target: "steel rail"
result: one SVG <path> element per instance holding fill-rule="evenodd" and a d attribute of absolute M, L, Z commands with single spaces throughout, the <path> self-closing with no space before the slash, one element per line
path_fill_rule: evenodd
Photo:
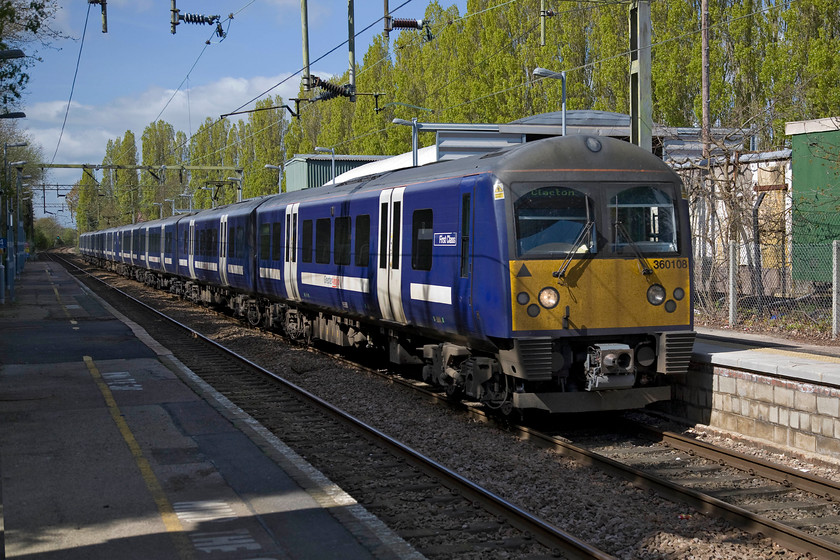
<path fill-rule="evenodd" d="M 525 427 L 520 427 L 524 438 L 573 458 L 580 463 L 593 466 L 630 482 L 639 488 L 653 490 L 669 499 L 685 503 L 704 513 L 722 517 L 736 526 L 754 534 L 770 538 L 779 544 L 794 550 L 813 554 L 820 558 L 840 560 L 840 545 L 815 537 L 797 529 L 759 515 L 696 490 L 682 486 L 652 474 L 574 445 L 559 438 Z M 746 455 L 739 460 L 744 464 L 749 461 Z M 688 441 L 681 441 L 680 444 L 687 447 Z M 732 452 L 732 456 L 738 453 Z"/>
<path fill-rule="evenodd" d="M 719 447 L 672 432 L 656 430 L 648 426 L 639 425 L 634 427 L 665 443 L 674 448 L 729 466 L 745 471 L 752 475 L 758 475 L 782 484 L 787 487 L 792 487 L 818 495 L 830 501 L 840 501 L 840 483 L 835 482 L 815 475 L 773 463 L 757 457 L 752 457 L 733 450 Z"/>
<path fill-rule="evenodd" d="M 167 316 L 156 309 L 84 270 L 62 257 L 56 257 L 65 264 L 73 267 L 117 293 L 174 325 L 245 365 L 273 379 L 326 412 L 342 420 L 367 437 L 382 443 L 393 452 L 409 461 L 416 467 L 435 478 L 442 480 L 445 486 L 460 493 L 465 497 L 480 504 L 490 512 L 506 519 L 515 527 L 532 535 L 538 542 L 563 554 L 567 558 L 585 560 L 615 560 L 615 557 L 540 519 L 499 496 L 485 489 L 441 464 L 382 432 L 297 385 L 225 347 L 199 332 Z M 55 254 L 50 254 L 50 258 L 55 258 Z"/>

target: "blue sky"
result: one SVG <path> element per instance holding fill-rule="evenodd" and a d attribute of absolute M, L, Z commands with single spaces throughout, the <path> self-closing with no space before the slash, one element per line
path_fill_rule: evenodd
<path fill-rule="evenodd" d="M 190 136 L 209 117 L 215 118 L 232 111 L 287 78 L 292 77 L 270 92 L 286 99 L 298 94 L 300 76 L 293 76 L 302 66 L 301 11 L 300 0 L 176 0 L 181 14 L 221 15 L 227 36 L 222 40 L 214 34 L 215 26 L 180 23 L 174 35 L 170 32 L 170 0 L 108 0 L 108 33 L 102 33 L 101 8 L 81 0 L 63 0 L 54 27 L 74 39 L 53 42 L 50 46 L 28 45 L 26 55 L 36 55 L 43 59 L 30 70 L 30 80 L 21 108 L 28 117 L 15 123 L 28 133 L 33 143 L 41 145 L 47 163 L 102 163 L 106 141 L 123 136 L 128 129 L 139 139 L 146 125 L 160 118 Z M 347 0 L 308 0 L 311 72 L 323 78 L 342 73 L 349 67 L 347 45 L 323 56 L 347 39 Z M 384 3 L 379 0 L 355 0 L 355 32 L 375 24 L 356 38 L 356 57 L 358 65 L 374 35 L 381 33 Z M 422 19 L 427 5 L 427 0 L 389 0 L 394 17 Z M 47 183 L 73 183 L 79 179 L 79 171 L 52 170 Z M 466 11 L 466 0 L 441 0 L 441 6 L 457 5 L 462 14 Z M 57 212 L 62 199 L 47 196 L 48 211 Z M 44 215 L 40 194 L 35 199 L 36 218 Z M 67 211 L 56 214 L 65 225 L 71 225 Z M 73 87 L 73 93 L 63 132 L 62 126 Z"/>

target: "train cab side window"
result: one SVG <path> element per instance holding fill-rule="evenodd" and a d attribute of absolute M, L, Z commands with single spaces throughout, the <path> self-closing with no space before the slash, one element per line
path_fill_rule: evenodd
<path fill-rule="evenodd" d="M 315 235 L 315 262 L 321 264 L 330 264 L 331 223 L 331 218 L 321 218 L 316 220 Z"/>
<path fill-rule="evenodd" d="M 270 256 L 271 230 L 271 224 L 265 223 L 260 225 L 260 260 L 269 260 Z"/>
<path fill-rule="evenodd" d="M 282 241 L 283 226 L 282 222 L 274 222 L 272 226 L 272 260 L 277 261 L 283 260 L 283 252 L 284 248 Z"/>
<path fill-rule="evenodd" d="M 334 261 L 336 265 L 350 265 L 351 243 L 351 217 L 338 217 L 335 219 L 334 246 Z"/>
<path fill-rule="evenodd" d="M 462 198 L 461 229 L 461 235 L 460 276 L 465 278 L 469 276 L 470 268 L 470 228 L 471 206 L 471 194 L 463 194 Z"/>
<path fill-rule="evenodd" d="M 359 267 L 366 267 L 369 265 L 370 249 L 370 215 L 360 215 L 356 218 L 355 233 L 355 244 L 354 248 L 355 256 L 355 265 Z"/>
<path fill-rule="evenodd" d="M 612 229 L 613 250 L 620 253 L 626 250 L 633 250 L 633 244 L 640 250 L 648 252 L 674 252 L 678 251 L 676 234 L 677 230 L 674 203 L 672 198 L 663 190 L 650 186 L 638 186 L 623 190 L 610 197 L 608 204 Z"/>
<path fill-rule="evenodd" d="M 431 209 L 422 209 L 414 212 L 412 222 L 412 268 L 415 270 L 431 270 L 432 264 L 433 232 L 433 213 Z"/>
<path fill-rule="evenodd" d="M 307 263 L 312 263 L 313 237 L 313 222 L 310 218 L 309 220 L 303 220 L 302 224 L 301 241 L 301 261 Z"/>

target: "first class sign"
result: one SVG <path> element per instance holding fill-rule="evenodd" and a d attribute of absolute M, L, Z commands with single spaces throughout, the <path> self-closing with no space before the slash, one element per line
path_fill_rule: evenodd
<path fill-rule="evenodd" d="M 457 232 L 448 232 L 442 233 L 434 232 L 434 246 L 457 246 Z"/>

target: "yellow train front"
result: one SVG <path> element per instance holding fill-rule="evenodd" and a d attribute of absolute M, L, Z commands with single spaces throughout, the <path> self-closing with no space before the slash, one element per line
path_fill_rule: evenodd
<path fill-rule="evenodd" d="M 693 330 L 691 240 L 687 204 L 679 177 L 658 158 L 626 142 L 613 139 L 577 136 L 534 144 L 500 157 L 494 170 L 496 218 L 504 206 L 505 234 L 499 241 L 506 278 L 498 280 L 509 288 L 505 311 L 509 322 L 506 337 L 492 337 L 497 349 L 492 359 L 471 358 L 452 375 L 465 394 L 503 410 L 538 409 L 555 413 L 640 408 L 653 402 L 672 398 L 668 376 L 687 373 L 695 334 Z M 495 283 L 490 274 L 472 280 L 487 286 Z M 489 308 L 488 302 L 473 301 L 476 308 Z"/>

